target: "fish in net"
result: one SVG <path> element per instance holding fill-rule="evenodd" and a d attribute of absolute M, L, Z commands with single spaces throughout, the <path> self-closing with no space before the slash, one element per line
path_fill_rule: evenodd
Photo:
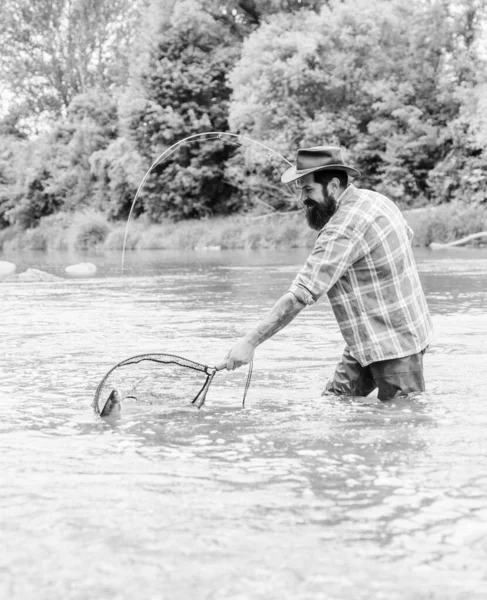
<path fill-rule="evenodd" d="M 188 400 L 199 409 L 204 405 L 210 385 L 216 373 L 226 368 L 226 361 L 216 366 L 209 366 L 176 355 L 161 353 L 152 353 L 133 356 L 122 361 L 108 371 L 99 384 L 96 390 L 93 402 L 94 412 L 102 417 L 108 416 L 120 410 L 122 400 L 130 398 L 148 404 L 160 404 L 160 403 L 180 405 L 180 403 Z M 244 407 L 252 373 L 252 361 L 249 366 L 242 404 Z"/>

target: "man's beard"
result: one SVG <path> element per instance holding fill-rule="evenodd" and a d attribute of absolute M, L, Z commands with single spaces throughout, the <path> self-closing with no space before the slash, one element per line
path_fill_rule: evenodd
<path fill-rule="evenodd" d="M 319 231 L 326 225 L 337 210 L 337 202 L 331 197 L 326 198 L 326 204 L 323 204 L 314 202 L 310 205 L 305 205 L 305 213 L 308 224 L 313 230 Z"/>

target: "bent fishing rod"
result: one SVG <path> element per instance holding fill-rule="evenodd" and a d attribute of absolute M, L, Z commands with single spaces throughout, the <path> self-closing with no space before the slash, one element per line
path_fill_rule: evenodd
<path fill-rule="evenodd" d="M 135 205 L 146 182 L 153 170 L 168 158 L 182 145 L 186 143 L 191 143 L 201 139 L 206 140 L 212 140 L 221 139 L 225 142 L 240 147 L 248 147 L 246 143 L 256 145 L 258 149 L 250 147 L 251 150 L 263 155 L 268 159 L 272 166 L 280 175 L 281 173 L 272 162 L 271 157 L 275 156 L 292 166 L 292 163 L 279 153 L 263 143 L 242 135 L 226 132 L 213 131 L 190 135 L 175 143 L 161 153 L 154 161 L 145 174 L 138 187 L 127 218 L 124 235 L 122 250 L 122 258 L 121 271 L 123 276 L 125 261 L 125 252 L 128 236 L 128 230 L 130 221 Z M 288 184 L 285 184 L 294 199 L 295 196 Z"/>

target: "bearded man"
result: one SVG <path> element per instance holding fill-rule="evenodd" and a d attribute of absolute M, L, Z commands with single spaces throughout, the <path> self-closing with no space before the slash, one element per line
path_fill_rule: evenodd
<path fill-rule="evenodd" d="M 402 396 L 413 396 L 424 391 L 423 355 L 429 343 L 432 330 L 430 315 L 415 263 L 411 243 L 413 234 L 399 210 L 392 201 L 379 193 L 355 187 L 348 179 L 360 176 L 359 170 L 344 164 L 340 147 L 320 146 L 297 150 L 296 165 L 285 171 L 280 180 L 284 183 L 296 182 L 309 226 L 319 232 L 313 250 L 288 290 L 261 321 L 230 349 L 226 357 L 228 370 L 232 370 L 250 362 L 253 358 L 256 347 L 286 326 L 308 305 L 314 304 L 326 292 L 346 345 L 344 352 L 333 377 L 326 385 L 323 393 L 341 396 L 366 396 L 377 387 L 379 400 L 386 401 Z"/>

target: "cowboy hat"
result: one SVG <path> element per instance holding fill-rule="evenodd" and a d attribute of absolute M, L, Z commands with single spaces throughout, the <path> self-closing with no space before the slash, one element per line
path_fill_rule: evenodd
<path fill-rule="evenodd" d="M 289 168 L 281 175 L 281 182 L 285 183 L 289 183 L 298 179 L 310 173 L 321 170 L 341 170 L 345 171 L 352 177 L 360 176 L 360 171 L 344 164 L 340 147 L 332 146 L 319 146 L 309 148 L 299 149 L 296 154 L 296 165 Z"/>

